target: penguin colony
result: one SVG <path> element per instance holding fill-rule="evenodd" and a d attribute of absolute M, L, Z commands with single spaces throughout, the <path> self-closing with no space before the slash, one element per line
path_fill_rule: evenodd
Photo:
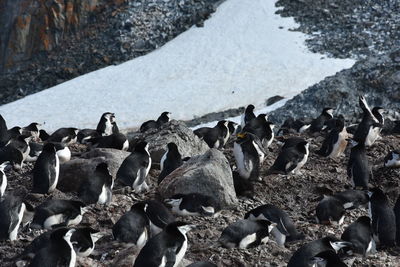
<path fill-rule="evenodd" d="M 212 222 L 225 214 L 213 196 L 199 194 L 175 195 L 165 199 L 146 196 L 153 186 L 162 183 L 167 176 L 185 163 L 176 143 L 165 144 L 165 153 L 159 162 L 160 170 L 155 182 L 150 183 L 148 175 L 153 166 L 149 143 L 143 140 L 132 145 L 124 134 L 119 131 L 114 113 L 106 112 L 101 117 L 96 129 L 62 128 L 49 135 L 38 122 L 22 127 L 7 128 L 6 121 L 0 115 L 0 229 L 0 242 L 15 242 L 19 237 L 34 236 L 17 255 L 11 258 L 1 256 L 2 266 L 82 266 L 88 257 L 101 261 L 108 255 L 96 253 L 96 242 L 100 244 L 112 243 L 121 248 L 133 247 L 136 251 L 130 261 L 129 266 L 180 266 L 193 241 L 193 235 L 187 234 L 201 227 L 198 217 Z M 360 96 L 359 103 L 362 119 L 358 125 L 346 127 L 344 117 L 340 115 L 334 116 L 334 108 L 328 107 L 315 119 L 287 119 L 276 132 L 266 113 L 254 115 L 255 107 L 250 104 L 245 110 L 240 125 L 226 120 L 219 121 L 214 128 L 205 127 L 194 130 L 195 134 L 211 148 L 223 150 L 231 162 L 236 193 L 244 203 L 252 203 L 243 216 L 222 226 L 218 238 L 209 241 L 203 250 L 222 251 L 246 250 L 251 254 L 258 247 L 273 243 L 286 255 L 286 266 L 357 266 L 353 262 L 361 263 L 382 250 L 397 254 L 400 243 L 400 197 L 393 204 L 381 184 L 385 181 L 377 181 L 368 154 L 379 139 L 384 139 L 384 110 L 380 107 L 370 108 L 365 97 Z M 296 202 L 277 205 L 255 198 L 257 189 L 270 188 L 276 180 L 303 179 L 307 176 L 307 163 L 310 156 L 319 158 L 324 164 L 342 162 L 345 158 L 347 181 L 340 180 L 333 172 L 332 176 L 345 190 L 335 192 L 319 184 L 320 197 L 312 212 L 301 223 L 292 215 L 296 209 Z M 89 150 L 95 148 L 112 148 L 130 152 L 119 167 L 114 180 L 106 162 L 96 164 L 90 179 L 82 183 L 77 191 L 63 199 L 57 198 L 58 192 L 57 185 L 60 173 L 60 165 L 74 157 L 79 158 L 80 153 L 70 149 L 79 146 Z M 89 223 L 82 223 L 87 213 L 94 215 L 105 208 L 113 219 L 109 228 L 102 231 L 91 228 Z M 383 155 L 380 168 L 399 176 L 400 160 L 399 146 Z M 131 200 L 132 205 L 117 217 L 109 212 L 119 203 L 113 203 L 114 190 L 124 190 L 129 193 L 119 193 Z M 163 112 L 158 119 L 144 122 L 139 132 L 156 132 L 170 121 L 170 112 Z M 20 174 L 30 177 L 30 192 L 21 193 L 13 180 L 13 190 L 9 189 L 8 177 L 16 178 Z M 219 257 L 211 255 L 185 266 L 217 266 L 212 259 Z M 326 230 L 323 236 L 307 236 L 304 231 L 308 224 Z M 222 262 L 218 266 L 252 266 L 244 262 Z M 347 216 L 354 211 L 362 215 L 344 224 Z M 257 262 L 258 266 L 269 266 L 275 262 L 271 257 L 267 262 Z M 31 172 L 23 172 L 27 167 Z"/>

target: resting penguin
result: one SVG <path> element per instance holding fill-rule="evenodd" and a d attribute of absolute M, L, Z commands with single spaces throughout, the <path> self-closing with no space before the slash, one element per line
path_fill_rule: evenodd
<path fill-rule="evenodd" d="M 103 114 L 102 115 L 98 124 L 96 130 L 101 136 L 107 136 L 113 134 L 119 133 L 119 130 L 115 120 L 115 114 L 113 113 L 107 112 Z"/>
<path fill-rule="evenodd" d="M 292 147 L 296 147 L 299 143 L 305 142 L 307 141 L 303 138 L 299 137 L 290 137 L 286 139 L 283 139 L 283 141 L 279 141 L 278 139 L 278 143 L 282 143 L 281 151 L 282 151 L 288 148 Z"/>
<path fill-rule="evenodd" d="M 0 148 L 0 163 L 9 162 L 13 165 L 14 169 L 16 169 L 18 170 L 22 168 L 23 164 L 23 153 L 19 150 L 16 148 L 12 146 L 7 146 Z"/>
<path fill-rule="evenodd" d="M 277 133 L 278 136 L 287 135 L 291 133 L 302 133 L 306 131 L 311 125 L 312 119 L 300 119 L 294 120 L 294 118 L 290 117 L 284 121 Z"/>
<path fill-rule="evenodd" d="M 112 148 L 127 151 L 129 148 L 129 142 L 127 138 L 124 134 L 120 133 L 113 133 L 110 135 L 102 136 L 90 138 L 91 139 L 86 139 L 86 142 L 91 144 L 93 148 Z"/>
<path fill-rule="evenodd" d="M 70 200 L 53 199 L 49 199 L 43 203 L 38 206 L 35 210 L 35 214 L 32 222 L 30 227 L 39 229 L 41 228 L 50 229 L 61 226 L 71 226 L 79 224 L 82 220 L 82 216 L 87 210 L 84 203 L 80 201 Z"/>
<path fill-rule="evenodd" d="M 113 179 L 108 169 L 107 163 L 101 163 L 97 165 L 95 170 L 93 174 L 81 184 L 78 192 L 78 196 L 86 205 L 93 204 L 97 203 L 106 205 L 112 202 L 112 197 Z"/>
<path fill-rule="evenodd" d="M 7 132 L 9 139 L 17 138 L 18 136 L 22 135 L 22 128 L 18 126 L 16 126 L 12 128 L 7 130 Z"/>
<path fill-rule="evenodd" d="M 343 233 L 341 237 L 342 240 L 350 242 L 353 244 L 353 248 L 351 250 L 355 253 L 363 255 L 365 257 L 369 256 L 368 255 L 376 252 L 376 247 L 375 242 L 373 238 L 373 233 L 371 225 L 371 219 L 366 216 L 361 216 L 354 222 L 347 227 Z"/>
<path fill-rule="evenodd" d="M 146 267 L 171 266 L 176 267 L 180 264 L 186 252 L 188 246 L 186 233 L 195 227 L 183 222 L 174 222 L 167 225 L 165 229 L 160 233 L 149 240 L 139 253 L 134 263 L 133 267 Z"/>
<path fill-rule="evenodd" d="M 155 200 L 147 200 L 143 202 L 148 205 L 145 211 L 145 212 L 149 221 L 151 235 L 153 236 L 161 232 L 166 226 L 166 225 L 175 221 L 175 218 L 169 210 L 169 209 L 164 206 L 164 204 L 159 201 Z"/>
<path fill-rule="evenodd" d="M 277 158 L 274 163 L 267 172 L 266 175 L 274 174 L 278 173 L 283 174 L 287 174 L 291 173 L 293 174 L 298 173 L 300 169 L 306 162 L 308 158 L 309 152 L 309 143 L 305 141 L 298 143 L 294 146 L 285 149 L 280 152 Z"/>
<path fill-rule="evenodd" d="M 172 172 L 183 164 L 182 157 L 180 153 L 176 144 L 172 142 L 171 142 L 167 144 L 167 150 L 161 159 L 160 164 L 160 169 L 161 171 L 158 177 L 158 184 L 160 184 L 163 179 Z"/>
<path fill-rule="evenodd" d="M 359 100 L 359 104 L 363 111 L 363 116 L 362 120 L 359 124 L 354 135 L 353 139 L 360 143 L 361 142 L 365 143 L 366 146 L 371 146 L 375 141 L 378 137 L 382 127 L 382 124 L 380 124 L 378 119 L 374 115 L 370 109 L 364 97 L 360 96 Z"/>
<path fill-rule="evenodd" d="M 332 196 L 326 196 L 324 195 L 323 199 L 320 201 L 316 207 L 316 217 L 317 223 L 324 224 L 337 224 L 339 225 L 343 223 L 344 219 L 345 210 L 341 201 Z"/>
<path fill-rule="evenodd" d="M 33 173 L 33 187 L 32 191 L 35 193 L 46 194 L 54 191 L 56 187 L 58 182 L 59 172 L 59 159 L 56 153 L 55 145 L 51 143 L 47 143 L 43 148 L 42 152 L 39 156 L 34 166 Z"/>
<path fill-rule="evenodd" d="M 74 249 L 77 255 L 81 257 L 86 257 L 90 255 L 93 251 L 95 247 L 95 244 L 104 234 L 90 227 L 84 227 L 80 228 L 74 228 L 75 230 L 71 238 L 71 240 L 73 244 Z"/>
<path fill-rule="evenodd" d="M 271 222 L 267 220 L 259 220 L 255 221 L 249 220 L 239 220 L 225 228 L 222 232 L 220 237 L 218 241 L 223 247 L 228 248 L 233 248 L 237 247 L 242 249 L 247 248 L 255 247 L 259 245 L 264 244 L 268 242 L 270 233 L 276 224 Z"/>
<path fill-rule="evenodd" d="M 395 245 L 396 234 L 396 219 L 394 211 L 390 205 L 389 201 L 383 192 L 378 188 L 372 188 L 368 194 L 370 195 L 369 210 L 369 214 L 372 221 L 372 227 L 375 241 L 382 246 L 390 247 Z"/>
<path fill-rule="evenodd" d="M 213 216 L 216 212 L 220 210 L 220 208 L 212 197 L 195 193 L 189 194 L 179 194 L 175 195 L 170 198 L 163 200 L 167 205 L 171 207 L 172 212 L 180 216 Z"/>
<path fill-rule="evenodd" d="M 142 124 L 140 128 L 140 132 L 144 132 L 150 129 L 157 129 L 170 120 L 170 112 L 164 112 L 158 117 L 157 121 L 151 120 L 147 121 Z"/>
<path fill-rule="evenodd" d="M 76 229 L 60 228 L 52 232 L 48 245 L 39 250 L 36 254 L 29 266 L 30 267 L 56 266 L 67 266 L 71 267 L 75 266 L 76 260 L 76 256 L 71 239 L 72 236 Z"/>
<path fill-rule="evenodd" d="M 40 140 L 44 142 L 45 141 L 51 136 L 43 129 L 40 129 L 39 132 L 39 136 Z"/>
<path fill-rule="evenodd" d="M 34 140 L 39 138 L 40 128 L 41 124 L 35 122 L 33 123 L 32 123 L 27 126 L 22 128 L 22 135 L 27 136 L 32 136 Z"/>
<path fill-rule="evenodd" d="M 0 240 L 4 240 L 8 239 L 12 241 L 16 240 L 19 228 L 23 219 L 24 214 L 26 207 L 25 203 L 18 197 L 11 195 L 7 195 L 0 203 Z"/>
<path fill-rule="evenodd" d="M 254 105 L 251 104 L 247 106 L 244 112 L 241 117 L 241 124 L 242 130 L 244 126 L 249 123 L 252 119 L 256 118 L 255 114 L 254 113 L 254 109 L 255 109 Z"/>
<path fill-rule="evenodd" d="M 203 127 L 195 130 L 193 131 L 195 135 L 196 135 L 204 140 L 210 148 L 221 148 L 225 145 L 229 138 L 229 135 L 228 122 L 224 120 L 220 120 L 215 127 L 211 128 L 207 127 Z"/>
<path fill-rule="evenodd" d="M 400 151 L 396 150 L 389 152 L 385 158 L 384 159 L 384 167 L 393 168 L 400 168 Z"/>
<path fill-rule="evenodd" d="M 396 240 L 397 246 L 400 246 L 400 194 L 399 197 L 398 197 L 394 207 L 394 211 L 396 220 Z"/>
<path fill-rule="evenodd" d="M 11 140 L 10 141 L 7 145 L 8 146 L 13 147 L 21 151 L 21 152 L 23 156 L 23 161 L 25 161 L 27 157 L 28 157 L 30 152 L 30 148 L 29 143 L 32 138 L 31 136 L 25 136 L 21 135 Z"/>
<path fill-rule="evenodd" d="M 262 179 L 259 177 L 260 172 L 260 166 L 263 162 L 266 154 L 260 140 L 257 136 L 250 133 L 244 133 L 237 134 L 237 139 L 234 143 L 234 149 L 233 151 L 235 159 L 238 172 L 243 179 L 258 180 Z"/>
<path fill-rule="evenodd" d="M 371 170 L 369 166 L 368 159 L 366 153 L 366 149 L 364 143 L 358 143 L 352 139 L 351 142 L 352 146 L 348 163 L 347 168 L 347 172 L 348 176 L 351 181 L 354 188 L 360 187 L 364 189 L 368 189 L 368 183 L 370 178 Z"/>
<path fill-rule="evenodd" d="M 116 177 L 125 185 L 131 186 L 137 193 L 148 190 L 148 186 L 146 182 L 146 178 L 149 172 L 151 165 L 151 159 L 150 155 L 148 151 L 148 143 L 143 141 L 139 143 L 135 146 L 134 150 L 122 163 L 119 169 L 118 169 Z"/>
<path fill-rule="evenodd" d="M 271 144 L 274 138 L 274 133 L 273 131 L 274 125 L 273 123 L 266 120 L 266 114 L 259 114 L 256 118 L 252 119 L 242 130 L 242 132 L 248 132 L 252 133 L 258 137 L 261 141 L 266 149 L 267 148 L 271 145 Z"/>
<path fill-rule="evenodd" d="M 362 207 L 362 206 L 367 207 L 367 205 L 369 201 L 369 197 L 367 193 L 363 191 L 359 190 L 353 190 L 352 189 L 341 192 L 336 193 L 332 196 L 334 197 L 340 201 L 343 205 L 344 209 L 352 209 Z"/>
<path fill-rule="evenodd" d="M 244 217 L 245 219 L 254 220 L 267 220 L 277 224 L 272 230 L 271 233 L 274 237 L 277 243 L 281 246 L 283 246 L 285 242 L 295 241 L 296 240 L 303 239 L 305 236 L 297 231 L 293 222 L 286 212 L 275 206 L 270 204 L 265 204 L 258 207 L 246 213 Z"/>
<path fill-rule="evenodd" d="M 347 143 L 348 134 L 346 130 L 344 123 L 345 122 L 341 120 L 337 120 L 336 123 L 336 127 L 330 131 L 323 142 L 321 147 L 319 151 L 316 152 L 322 156 L 332 158 L 336 158 L 342 155 L 346 148 L 348 141 Z"/>
<path fill-rule="evenodd" d="M 7 187 L 7 179 L 6 175 L 4 171 L 5 167 L 10 163 L 8 162 L 2 162 L 4 163 L 0 164 L 0 199 L 2 199 L 5 194 L 5 191 Z"/>
<path fill-rule="evenodd" d="M 148 206 L 145 202 L 138 202 L 132 206 L 130 210 L 123 215 L 115 224 L 112 229 L 113 236 L 115 240 L 122 242 L 135 244 L 139 248 L 143 247 L 149 238 L 150 234 L 149 231 L 149 220 L 146 214 L 146 210 Z"/>
<path fill-rule="evenodd" d="M 324 252 L 329 251 L 336 253 L 343 248 L 348 248 L 352 246 L 351 242 L 343 241 L 339 240 L 334 237 L 329 236 L 321 239 L 315 240 L 300 247 L 292 256 L 288 263 L 287 267 L 303 267 L 316 266 L 312 265 L 311 259 Z"/>
<path fill-rule="evenodd" d="M 96 138 L 100 137 L 99 131 L 98 133 L 97 130 L 91 129 L 81 129 L 77 134 L 77 141 L 82 144 L 86 144 L 89 139 Z"/>
<path fill-rule="evenodd" d="M 43 149 L 43 145 L 42 143 L 30 142 L 29 143 L 30 150 L 29 154 L 26 159 L 26 162 L 35 162 L 42 151 Z"/>
<path fill-rule="evenodd" d="M 48 139 L 45 141 L 49 142 L 58 143 L 63 143 L 67 145 L 74 143 L 77 141 L 77 137 L 78 129 L 76 128 L 60 128 L 50 135 Z"/>
<path fill-rule="evenodd" d="M 319 132 L 325 129 L 326 125 L 325 125 L 327 121 L 333 118 L 333 108 L 327 107 L 329 108 L 324 108 L 320 115 L 315 119 L 312 121 L 310 126 L 308 130 L 312 132 L 312 133 Z"/>

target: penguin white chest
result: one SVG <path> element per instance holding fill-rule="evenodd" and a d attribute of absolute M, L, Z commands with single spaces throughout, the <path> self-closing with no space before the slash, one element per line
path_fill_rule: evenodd
<path fill-rule="evenodd" d="M 53 224 L 54 225 L 60 224 L 65 222 L 65 216 L 62 214 L 56 214 L 51 216 L 50 216 L 44 221 L 43 225 L 45 229 L 51 229 Z"/>
<path fill-rule="evenodd" d="M 9 229 L 11 230 L 9 234 L 9 238 L 12 242 L 13 241 L 17 239 L 17 235 L 18 233 L 19 227 L 23 218 L 24 210 L 25 212 L 26 207 L 24 203 L 22 203 L 20 209 L 20 210 L 18 214 L 18 220 L 13 229 Z M 12 222 L 11 222 L 12 224 L 14 223 Z"/>
<path fill-rule="evenodd" d="M 297 173 L 300 169 L 301 168 L 302 168 L 307 161 L 308 160 L 309 152 L 308 148 L 307 148 L 303 158 L 297 165 L 296 168 L 291 172 L 293 173 Z"/>
<path fill-rule="evenodd" d="M 248 179 L 250 176 L 251 168 L 247 168 L 248 166 L 246 168 L 245 160 L 246 160 L 242 149 L 240 145 L 235 142 L 234 145 L 234 155 L 236 163 L 240 176 L 246 179 Z"/>
<path fill-rule="evenodd" d="M 187 238 L 185 234 L 184 237 L 185 235 L 185 240 L 182 245 L 179 251 L 176 256 L 176 260 L 173 266 L 176 267 L 179 265 L 183 258 L 186 252 L 188 246 L 187 243 Z"/>
<path fill-rule="evenodd" d="M 164 163 L 167 157 L 167 155 L 169 151 L 168 148 L 167 150 L 162 157 L 160 161 L 160 171 L 163 171 L 164 165 Z"/>
<path fill-rule="evenodd" d="M 0 183 L 1 181 L 0 190 L 0 198 L 4 195 L 7 185 L 7 179 L 6 175 L 2 172 L 0 172 L 0 177 L 1 175 L 0 181 L 1 179 Z"/>
<path fill-rule="evenodd" d="M 366 138 L 365 145 L 367 146 L 371 146 L 376 140 L 379 136 L 379 135 L 381 128 L 377 127 L 370 127 L 368 134 Z"/>
<path fill-rule="evenodd" d="M 258 154 L 260 162 L 260 164 L 262 164 L 265 158 L 265 155 L 257 144 L 253 141 L 253 143 L 252 141 L 253 145 L 255 148 Z M 272 137 L 271 141 L 272 143 L 272 139 L 273 139 Z M 269 143 L 268 147 L 270 145 Z"/>
<path fill-rule="evenodd" d="M 71 152 L 67 146 L 64 149 L 60 150 L 57 151 L 57 155 L 59 159 L 59 160 L 61 163 L 69 161 L 71 157 Z"/>
<path fill-rule="evenodd" d="M 55 167 L 55 175 L 53 183 L 52 184 L 50 180 L 49 182 L 49 186 L 50 184 L 48 192 L 50 192 L 54 191 L 57 185 L 59 176 L 59 171 L 60 167 L 58 155 L 56 154 L 55 153 L 55 158 L 56 162 Z"/>
<path fill-rule="evenodd" d="M 105 184 L 102 186 L 102 190 L 99 196 L 97 203 L 100 204 L 105 204 L 109 201 L 108 196 L 109 195 L 108 192 L 106 185 Z"/>
<path fill-rule="evenodd" d="M 110 120 L 106 120 L 104 134 L 102 134 L 107 136 L 112 134 L 112 130 L 113 126 Z"/>

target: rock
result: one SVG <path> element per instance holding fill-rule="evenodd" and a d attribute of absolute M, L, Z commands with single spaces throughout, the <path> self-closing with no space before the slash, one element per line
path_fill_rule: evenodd
<path fill-rule="evenodd" d="M 176 194 L 181 194 L 198 193 L 212 197 L 219 204 L 221 208 L 228 208 L 238 202 L 233 183 L 232 173 L 228 161 L 221 151 L 214 149 L 209 149 L 204 155 L 193 157 L 186 163 L 166 177 L 160 184 L 158 190 L 163 198 L 168 198 Z"/>

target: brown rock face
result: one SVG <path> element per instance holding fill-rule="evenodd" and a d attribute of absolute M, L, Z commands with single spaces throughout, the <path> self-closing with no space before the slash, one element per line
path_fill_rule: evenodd
<path fill-rule="evenodd" d="M 118 5 L 125 1 L 117 0 L 1 0 L 0 5 L 0 73 L 7 69 L 14 67 L 20 62 L 29 59 L 33 54 L 44 51 L 49 51 L 61 43 L 64 39 L 71 35 L 78 35 L 83 28 L 107 5 Z"/>

